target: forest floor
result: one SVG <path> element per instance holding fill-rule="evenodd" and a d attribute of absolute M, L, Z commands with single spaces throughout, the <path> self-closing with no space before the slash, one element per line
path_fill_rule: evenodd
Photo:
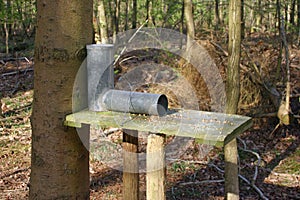
<path fill-rule="evenodd" d="M 273 116 L 265 115 L 276 111 L 269 101 L 264 101 L 263 93 L 259 91 L 257 84 L 249 84 L 248 74 L 254 72 L 250 70 L 253 63 L 259 63 L 264 74 L 263 78 L 275 84 L 276 90 L 283 94 L 285 85 L 274 79 L 278 58 L 278 40 L 265 35 L 254 35 L 243 41 L 242 77 L 243 77 L 242 85 L 244 89 L 241 96 L 246 96 L 251 93 L 250 100 L 242 99 L 239 114 L 254 116 L 254 127 L 242 134 L 239 144 L 240 168 L 240 175 L 250 181 L 255 180 L 254 185 L 269 199 L 300 199 L 300 129 L 299 120 L 295 119 L 290 126 L 281 126 L 271 135 L 279 120 Z M 1 101 L 0 134 L 0 199 L 27 199 L 29 191 L 31 136 L 30 118 L 33 98 L 33 61 L 29 57 L 7 60 L 0 58 L 0 97 Z M 167 199 L 224 199 L 224 175 L 221 169 L 224 169 L 224 155 L 221 148 L 214 148 L 204 157 L 199 156 L 203 146 L 193 143 L 180 158 L 167 166 Z M 122 199 L 122 172 L 115 170 L 92 158 L 90 167 L 91 175 L 91 199 Z M 292 92 L 293 96 L 291 104 L 294 113 L 299 116 L 300 105 L 299 101 L 300 81 L 300 51 L 298 47 L 291 45 L 290 50 Z M 220 71 L 224 71 L 227 62 L 226 53 L 226 47 L 222 47 L 222 42 L 212 38 L 200 38 L 198 42 L 205 47 L 214 59 Z M 241 199 L 260 199 L 259 195 L 252 186 L 240 179 L 240 193 Z M 140 194 L 142 200 L 145 196 L 145 174 L 140 174 Z M 259 153 L 260 163 L 254 153 L 243 150 L 243 144 L 247 145 L 247 150 Z M 117 131 L 109 137 L 121 137 L 121 132 Z M 284 57 L 281 62 L 283 70 L 284 68 Z M 285 76 L 284 70 L 279 76 Z"/>

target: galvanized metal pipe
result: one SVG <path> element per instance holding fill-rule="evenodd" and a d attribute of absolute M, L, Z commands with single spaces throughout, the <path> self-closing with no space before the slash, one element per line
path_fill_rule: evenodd
<path fill-rule="evenodd" d="M 102 100 L 107 110 L 122 112 L 126 112 L 143 114 L 156 115 L 162 116 L 166 114 L 168 106 L 168 101 L 166 96 L 162 94 L 154 94 L 148 93 L 136 92 L 117 90 L 109 90 L 104 95 Z"/>
<path fill-rule="evenodd" d="M 94 111 L 105 111 L 109 110 L 113 111 L 124 112 L 137 113 L 142 114 L 157 115 L 161 116 L 166 114 L 168 107 L 168 101 L 166 96 L 162 94 L 155 94 L 136 92 L 116 90 L 113 90 L 114 86 L 114 75 L 112 63 L 113 62 L 114 46 L 110 44 L 94 44 L 90 45 L 87 45 L 87 67 L 88 89 L 88 104 L 89 110 Z"/>
<path fill-rule="evenodd" d="M 89 110 L 94 111 L 104 111 L 105 109 L 99 104 L 99 100 L 104 93 L 108 90 L 114 88 L 114 74 L 112 64 L 113 63 L 114 47 L 112 44 L 92 44 L 86 46 L 87 50 L 87 67 L 88 89 L 88 104 Z"/>

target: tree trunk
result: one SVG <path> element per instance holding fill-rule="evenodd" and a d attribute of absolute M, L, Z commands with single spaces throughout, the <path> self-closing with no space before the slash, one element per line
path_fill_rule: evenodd
<path fill-rule="evenodd" d="M 244 7 L 245 7 L 244 0 L 241 0 L 241 38 L 244 39 L 245 37 L 245 23 L 244 10 L 245 12 Z"/>
<path fill-rule="evenodd" d="M 254 11 L 255 5 L 255 0 L 252 0 L 251 5 L 252 9 L 250 9 L 250 15 L 249 13 L 250 17 L 249 16 L 250 20 L 248 27 L 249 25 L 249 32 L 252 33 L 253 33 L 255 29 L 254 28 L 254 23 L 253 23 L 255 19 L 255 15 Z"/>
<path fill-rule="evenodd" d="M 223 17 L 224 13 L 223 10 L 224 4 L 223 6 L 223 1 L 220 1 L 219 4 L 219 15 L 221 24 L 225 23 L 224 22 L 224 15 Z"/>
<path fill-rule="evenodd" d="M 187 44 L 187 51 L 191 46 L 195 36 L 195 29 L 193 15 L 193 9 L 192 0 L 184 0 L 184 13 L 186 21 L 187 31 L 187 37 L 188 35 Z"/>
<path fill-rule="evenodd" d="M 128 29 L 129 18 L 130 4 L 129 0 L 125 0 L 125 27 L 124 28 L 126 32 Z"/>
<path fill-rule="evenodd" d="M 292 2 L 290 14 L 290 24 L 294 26 L 295 24 L 295 14 L 296 0 L 292 0 Z"/>
<path fill-rule="evenodd" d="M 280 0 L 276 0 L 276 13 L 277 25 L 279 36 L 281 33 L 280 29 L 281 25 L 281 18 L 280 20 L 281 16 L 281 5 Z"/>
<path fill-rule="evenodd" d="M 133 4 L 132 19 L 132 29 L 136 29 L 137 25 L 137 0 L 133 0 Z"/>
<path fill-rule="evenodd" d="M 262 22 L 263 18 L 264 8 L 262 8 L 262 4 L 261 0 L 258 0 L 258 9 L 259 13 L 256 19 L 256 25 L 257 27 L 261 27 L 263 25 Z"/>
<path fill-rule="evenodd" d="M 115 31 L 117 35 L 119 33 L 119 29 L 120 15 L 120 10 L 121 0 L 115 0 L 116 5 L 115 16 L 116 14 L 115 27 Z"/>
<path fill-rule="evenodd" d="M 297 42 L 299 46 L 300 44 L 300 0 L 298 0 L 297 3 L 297 20 L 298 34 L 298 41 Z"/>
<path fill-rule="evenodd" d="M 106 17 L 104 4 L 103 0 L 101 0 L 99 1 L 98 10 L 99 25 L 101 38 L 101 43 L 106 44 L 108 43 L 108 38 L 107 25 L 107 21 Z"/>
<path fill-rule="evenodd" d="M 215 27 L 217 31 L 219 29 L 220 21 L 219 6 L 219 0 L 215 0 Z"/>
<path fill-rule="evenodd" d="M 31 118 L 32 128 L 32 145 L 30 186 L 29 199 L 89 199 L 89 154 L 87 149 L 83 145 L 75 128 L 67 128 L 63 126 L 65 115 L 72 112 L 72 97 L 73 85 L 76 74 L 85 57 L 85 45 L 92 43 L 93 39 L 92 13 L 93 9 L 91 0 L 81 1 L 45 1 L 37 0 L 37 29 L 35 41 L 35 51 L 34 92 L 33 109 Z M 84 137 L 88 137 L 88 128 L 87 133 Z"/>
<path fill-rule="evenodd" d="M 152 11 L 152 0 L 146 0 L 146 7 L 147 11 L 146 20 L 148 20 L 148 24 L 152 24 L 153 26 L 154 22 L 153 24 Z"/>
<path fill-rule="evenodd" d="M 297 3 L 297 25 L 300 33 L 300 0 L 298 0 Z"/>
<path fill-rule="evenodd" d="M 9 31 L 7 26 L 7 22 L 4 22 L 4 26 L 2 27 L 4 27 L 5 35 L 5 52 L 7 55 L 8 57 L 9 51 Z"/>
<path fill-rule="evenodd" d="M 240 93 L 240 70 L 239 68 L 240 64 L 241 42 L 241 0 L 230 0 L 229 5 L 229 45 L 228 43 L 229 58 L 227 70 L 226 91 L 227 98 L 226 109 L 226 113 L 233 114 L 237 112 L 238 104 Z M 235 139 L 230 142 L 224 146 L 225 158 L 225 191 L 227 199 L 239 199 L 238 169 L 237 148 L 237 144 Z"/>

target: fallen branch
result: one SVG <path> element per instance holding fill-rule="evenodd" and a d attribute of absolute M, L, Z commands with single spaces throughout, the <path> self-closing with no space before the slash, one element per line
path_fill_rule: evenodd
<path fill-rule="evenodd" d="M 19 169 L 13 172 L 8 174 L 4 174 L 4 175 L 0 177 L 0 179 L 3 179 L 10 176 L 20 173 L 27 171 L 31 168 L 30 167 L 26 167 L 28 168 Z"/>
<path fill-rule="evenodd" d="M 258 114 L 252 117 L 258 118 L 271 117 L 277 117 L 277 112 L 272 112 L 274 113 L 270 113 Z"/>
<path fill-rule="evenodd" d="M 0 118 L 0 122 L 4 122 L 10 120 L 19 119 L 23 119 L 24 117 L 20 115 L 16 115 L 18 116 L 12 116 L 8 117 Z"/>
<path fill-rule="evenodd" d="M 168 159 L 168 160 L 176 162 L 176 161 L 189 163 L 198 164 L 202 164 L 200 165 L 206 164 L 211 167 L 213 167 L 218 171 L 223 174 L 224 174 L 224 170 L 220 169 L 219 167 L 212 163 L 210 163 L 206 161 L 190 161 L 178 159 Z M 249 185 L 259 194 L 260 198 L 264 200 L 268 200 L 268 199 L 263 193 L 253 182 L 248 180 L 248 179 L 243 176 L 239 174 L 238 177 L 240 178 Z M 189 182 L 185 185 L 195 184 L 202 184 L 212 182 L 221 182 L 221 180 L 205 180 L 203 181 Z M 253 178 L 252 180 L 257 178 L 257 173 L 255 173 Z M 258 154 L 254 152 L 256 155 L 257 157 L 257 154 L 259 158 L 260 158 Z M 179 185 L 184 185 L 184 184 L 185 183 L 181 184 Z M 248 151 L 250 151 L 249 149 Z"/>
<path fill-rule="evenodd" d="M 31 61 L 26 57 L 21 57 L 17 58 L 3 58 L 1 59 L 1 63 L 4 62 L 5 63 L 11 61 L 12 61 L 24 60 L 29 63 Z"/>
<path fill-rule="evenodd" d="M 268 199 L 263 193 L 256 185 L 252 183 L 247 179 L 243 176 L 239 174 L 238 177 L 240 178 L 254 189 L 259 195 L 261 199 L 268 200 Z M 213 164 L 209 164 L 209 166 L 211 166 L 218 170 L 219 172 L 224 173 L 224 170 L 220 169 L 220 168 Z"/>
<path fill-rule="evenodd" d="M 137 30 L 131 37 L 128 41 L 127 43 L 130 43 L 140 31 L 148 22 L 148 18 Z M 122 54 L 126 51 L 127 47 L 125 46 L 122 50 L 118 56 L 115 60 L 113 64 L 114 65 L 118 62 Z"/>
<path fill-rule="evenodd" d="M 216 43 L 212 41 L 209 41 L 212 45 L 216 47 L 220 50 L 221 50 L 223 54 L 227 57 L 229 56 L 229 53 L 222 48 L 221 46 Z"/>
<path fill-rule="evenodd" d="M 179 185 L 185 186 L 190 185 L 198 185 L 212 183 L 220 183 L 224 182 L 224 179 L 219 179 L 221 180 L 206 180 L 200 181 L 188 182 L 180 183 Z"/>
<path fill-rule="evenodd" d="M 255 166 L 255 171 L 254 175 L 252 179 L 252 184 L 255 184 L 257 178 L 258 172 L 258 166 L 260 166 L 261 162 L 261 158 L 259 154 L 251 150 L 248 150 L 245 142 L 239 137 L 236 138 L 243 144 L 243 148 L 242 150 L 246 152 L 250 153 L 256 156 L 258 161 L 257 160 L 257 164 Z"/>
<path fill-rule="evenodd" d="M 17 71 L 10 72 L 2 74 L 1 75 L 2 77 L 7 76 L 15 75 L 16 74 L 25 72 L 26 74 L 28 71 L 32 71 L 35 69 L 31 68 L 26 68 L 28 69 L 25 69 Z"/>

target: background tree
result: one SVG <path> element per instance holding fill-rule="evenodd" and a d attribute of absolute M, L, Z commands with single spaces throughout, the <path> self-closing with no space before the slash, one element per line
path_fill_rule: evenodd
<path fill-rule="evenodd" d="M 132 2 L 133 2 L 132 17 L 132 29 L 136 29 L 137 27 L 137 0 L 133 0 Z"/>
<path fill-rule="evenodd" d="M 195 29 L 193 15 L 193 9 L 192 0 L 184 0 L 184 13 L 186 21 L 187 31 L 187 37 L 188 35 L 187 42 L 187 51 L 191 46 L 195 36 Z"/>
<path fill-rule="evenodd" d="M 227 69 L 226 90 L 226 94 L 227 98 L 226 103 L 226 112 L 230 114 L 234 114 L 237 112 L 240 93 L 240 69 L 241 41 L 241 0 L 230 0 L 229 5 L 229 40 L 228 47 L 229 57 Z M 225 183 L 225 192 L 227 195 L 227 199 L 239 199 L 238 171 L 238 165 L 237 154 L 238 156 L 237 148 L 237 144 L 236 140 L 232 140 L 232 141 L 225 145 L 224 150 L 226 152 L 225 155 L 231 155 L 225 158 L 225 168 L 226 172 Z"/>
<path fill-rule="evenodd" d="M 103 0 L 99 0 L 98 11 L 98 21 L 99 25 L 98 25 L 100 30 L 101 42 L 102 43 L 108 43 L 108 40 L 109 36 L 108 38 L 107 24 L 106 13 Z"/>
<path fill-rule="evenodd" d="M 85 56 L 85 45 L 92 43 L 93 36 L 92 17 L 92 13 L 93 9 L 91 0 L 84 1 L 37 1 L 37 6 L 38 10 L 37 17 L 38 18 L 35 45 L 35 72 L 33 109 L 31 118 L 32 126 L 32 143 L 31 166 L 30 191 L 30 199 L 89 199 L 89 154 L 87 149 L 83 145 L 75 129 L 71 128 L 66 129 L 63 125 L 65 115 L 72 112 L 72 97 L 73 83 L 77 72 Z"/>

